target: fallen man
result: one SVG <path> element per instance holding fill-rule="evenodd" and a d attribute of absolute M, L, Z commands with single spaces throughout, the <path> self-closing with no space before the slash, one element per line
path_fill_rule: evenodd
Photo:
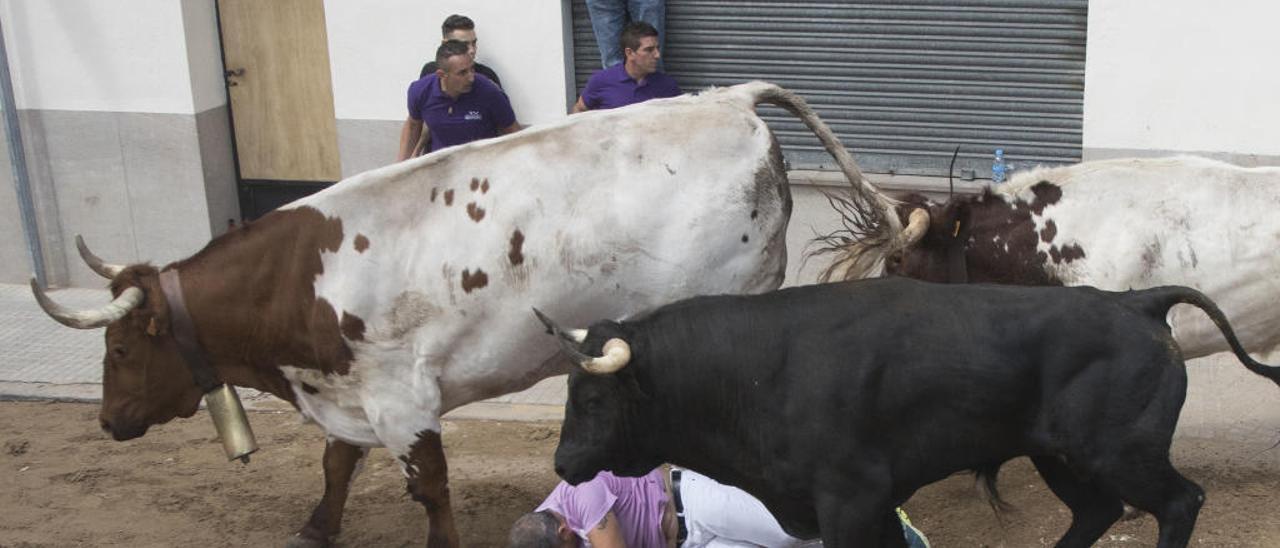
<path fill-rule="evenodd" d="M 692 470 L 673 468 L 667 473 L 659 467 L 641 477 L 624 477 L 603 471 L 590 481 L 574 486 L 562 481 L 536 510 L 520 517 L 513 526 L 509 538 L 509 548 L 576 547 L 587 541 L 592 548 L 674 546 L 682 548 L 724 548 L 821 546 L 820 542 L 799 540 L 788 535 L 760 501 L 738 488 L 721 484 Z M 910 548 L 930 548 L 927 539 L 911 525 L 904 512 L 898 510 L 905 540 Z"/>

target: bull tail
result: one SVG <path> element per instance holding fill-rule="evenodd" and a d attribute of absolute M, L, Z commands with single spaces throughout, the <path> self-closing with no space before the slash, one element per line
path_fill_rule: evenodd
<path fill-rule="evenodd" d="M 1145 290 L 1122 293 L 1122 300 L 1129 306 L 1159 320 L 1165 320 L 1170 309 L 1177 304 L 1186 304 L 1194 306 L 1202 310 L 1220 330 L 1234 354 L 1247 369 L 1254 373 L 1267 378 L 1280 385 L 1280 367 L 1264 364 L 1253 359 L 1243 347 L 1224 313 L 1220 309 L 1208 296 L 1193 288 L 1181 286 L 1164 286 Z"/>
<path fill-rule="evenodd" d="M 1012 509 L 1012 506 L 1002 499 L 998 490 L 998 474 L 1002 463 L 995 463 L 974 468 L 976 484 L 982 498 L 988 502 L 994 513 L 998 516 Z"/>
<path fill-rule="evenodd" d="M 863 276 L 851 274 L 869 272 L 880 257 L 849 252 L 851 243 L 855 241 L 864 244 L 856 248 L 882 248 L 898 242 L 903 232 L 902 224 L 895 211 L 897 202 L 880 192 L 865 177 L 852 156 L 829 127 L 799 95 L 768 82 L 756 81 L 733 88 L 743 92 L 742 98 L 749 108 L 761 103 L 771 104 L 787 111 L 801 120 L 815 135 L 834 160 L 850 185 L 847 197 L 829 195 L 828 200 L 842 215 L 845 228 L 837 233 L 817 238 L 824 246 L 810 255 L 835 254 L 836 259 L 821 276 L 823 280 Z"/>

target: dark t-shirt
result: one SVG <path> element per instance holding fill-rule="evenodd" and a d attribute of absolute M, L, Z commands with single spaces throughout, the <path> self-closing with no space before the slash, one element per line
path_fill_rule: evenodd
<path fill-rule="evenodd" d="M 495 72 L 490 68 L 476 61 L 475 68 L 477 73 L 485 76 L 499 87 L 502 87 L 499 79 Z M 423 78 L 430 74 L 434 73 L 437 69 L 438 65 L 434 60 L 425 64 L 422 68 L 420 74 L 419 79 Z"/>

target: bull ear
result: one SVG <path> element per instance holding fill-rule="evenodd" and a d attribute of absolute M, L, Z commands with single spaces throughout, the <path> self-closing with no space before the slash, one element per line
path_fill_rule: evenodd
<path fill-rule="evenodd" d="M 969 282 L 968 265 L 966 258 L 967 248 L 972 230 L 971 204 L 966 199 L 948 204 L 944 217 L 945 221 L 948 225 L 945 236 L 946 263 L 948 283 L 964 284 Z"/>
<path fill-rule="evenodd" d="M 972 206 L 969 200 L 959 200 L 948 203 L 942 216 L 946 224 L 946 236 L 949 240 L 959 242 L 966 242 L 972 230 Z"/>
<path fill-rule="evenodd" d="M 167 302 L 159 285 L 158 272 L 148 265 L 134 265 L 123 270 L 112 283 L 113 288 L 124 287 L 134 287 L 141 288 L 145 293 L 147 298 L 129 319 L 133 328 L 153 337 L 168 334 L 170 321 Z"/>

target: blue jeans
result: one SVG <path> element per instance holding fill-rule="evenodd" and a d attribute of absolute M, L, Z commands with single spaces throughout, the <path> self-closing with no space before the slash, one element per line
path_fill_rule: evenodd
<path fill-rule="evenodd" d="M 655 27 L 658 32 L 659 48 L 663 51 L 665 35 L 665 0 L 585 0 L 604 69 L 624 61 L 623 52 L 619 42 L 622 29 L 628 21 L 644 21 Z"/>
<path fill-rule="evenodd" d="M 905 538 L 908 548 L 931 548 L 923 533 L 913 526 L 910 522 L 905 513 L 900 507 L 896 509 L 903 528 Z"/>

